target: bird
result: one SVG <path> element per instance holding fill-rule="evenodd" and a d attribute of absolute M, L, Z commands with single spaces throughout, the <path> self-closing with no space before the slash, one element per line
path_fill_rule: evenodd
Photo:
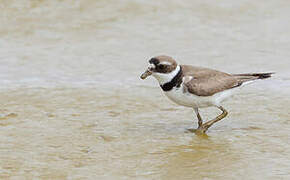
<path fill-rule="evenodd" d="M 152 75 L 158 82 L 162 90 L 169 99 L 179 105 L 186 107 L 193 108 L 198 120 L 198 126 L 195 132 L 202 133 L 206 133 L 211 126 L 224 118 L 228 115 L 228 111 L 222 106 L 222 102 L 229 98 L 239 89 L 245 85 L 257 80 L 270 78 L 274 72 L 262 73 L 231 74 L 209 68 L 187 65 L 179 65 L 174 58 L 166 55 L 160 55 L 154 57 L 149 60 L 149 65 L 145 72 L 139 77 L 143 80 Z M 222 113 L 213 119 L 204 123 L 199 111 L 200 108 L 205 108 L 208 107 L 217 107 Z"/>

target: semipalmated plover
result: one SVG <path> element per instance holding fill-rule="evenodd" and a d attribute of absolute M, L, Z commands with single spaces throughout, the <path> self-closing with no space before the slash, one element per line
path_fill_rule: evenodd
<path fill-rule="evenodd" d="M 187 65 L 178 65 L 176 61 L 171 57 L 162 55 L 163 56 L 157 56 L 149 60 L 149 66 L 145 72 L 141 76 L 142 80 L 151 75 L 153 75 L 158 81 L 161 88 L 167 97 L 174 102 L 180 105 L 193 108 L 198 118 L 198 126 L 197 131 L 203 133 L 204 133 L 215 123 L 227 116 L 228 112 L 221 106 L 221 102 L 230 97 L 233 93 L 233 92 L 249 82 L 256 80 L 269 78 L 274 73 L 261 73 L 239 74 L 230 74 L 212 69 Z M 213 119 L 205 123 L 204 124 L 199 112 L 199 108 L 209 107 L 214 106 L 220 109 L 223 113 Z"/>

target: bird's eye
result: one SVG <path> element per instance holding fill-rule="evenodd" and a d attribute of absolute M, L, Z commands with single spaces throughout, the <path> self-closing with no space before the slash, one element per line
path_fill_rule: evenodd
<path fill-rule="evenodd" d="M 164 69 L 165 67 L 165 65 L 161 64 L 159 65 L 158 66 L 159 69 Z"/>

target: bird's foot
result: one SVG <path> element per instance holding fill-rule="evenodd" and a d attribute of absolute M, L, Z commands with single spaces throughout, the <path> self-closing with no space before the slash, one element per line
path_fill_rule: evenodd
<path fill-rule="evenodd" d="M 196 129 L 188 129 L 186 130 L 192 133 L 194 133 L 198 135 L 203 134 L 205 134 L 209 127 L 201 126 Z"/>
<path fill-rule="evenodd" d="M 203 126 L 201 126 L 196 129 L 196 133 L 205 134 L 209 127 Z"/>

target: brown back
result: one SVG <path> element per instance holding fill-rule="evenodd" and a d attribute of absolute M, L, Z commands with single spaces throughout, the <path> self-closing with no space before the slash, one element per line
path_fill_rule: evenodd
<path fill-rule="evenodd" d="M 183 73 L 183 76 L 191 76 L 194 78 L 189 81 L 184 83 L 187 89 L 187 91 L 193 94 L 200 96 L 210 96 L 216 93 L 239 86 L 240 84 L 238 80 L 233 76 L 229 74 L 215 70 L 209 69 L 207 68 L 197 67 L 186 65 L 181 65 Z"/>

